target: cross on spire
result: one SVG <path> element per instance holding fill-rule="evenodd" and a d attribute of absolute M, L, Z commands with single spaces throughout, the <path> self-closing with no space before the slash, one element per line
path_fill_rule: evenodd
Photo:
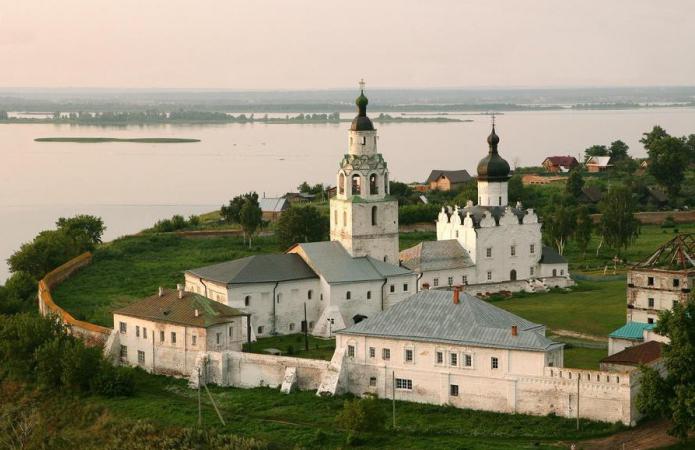
<path fill-rule="evenodd" d="M 493 112 L 491 116 L 492 124 L 493 130 L 495 126 L 495 122 L 496 114 Z"/>
<path fill-rule="evenodd" d="M 365 87 L 365 83 L 366 84 L 363 78 L 359 81 L 360 90 L 363 92 Z"/>

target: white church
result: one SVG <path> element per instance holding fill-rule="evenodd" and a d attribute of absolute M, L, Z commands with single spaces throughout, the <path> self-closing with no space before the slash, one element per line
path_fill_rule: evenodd
<path fill-rule="evenodd" d="M 553 287 L 564 287 L 573 284 L 569 274 L 567 261 L 552 248 L 542 244 L 541 224 L 532 208 L 525 210 L 519 201 L 512 208 L 508 201 L 508 181 L 511 176 L 510 165 L 499 155 L 498 148 L 500 139 L 496 132 L 493 118 L 492 132 L 487 139 L 489 152 L 477 165 L 478 200 L 476 205 L 470 199 L 464 207 L 452 206 L 443 207 L 436 222 L 437 241 L 425 241 L 400 253 L 401 264 L 419 274 L 419 288 L 426 289 L 459 286 L 465 291 L 473 294 L 492 293 L 502 291 L 525 291 L 532 292 Z"/>
<path fill-rule="evenodd" d="M 437 241 L 423 242 L 399 254 L 398 203 L 389 194 L 389 175 L 387 163 L 377 149 L 378 135 L 368 115 L 364 85 L 356 101 L 358 112 L 350 127 L 348 151 L 341 160 L 336 178 L 337 192 L 330 202 L 330 241 L 296 244 L 284 254 L 257 255 L 185 271 L 185 289 L 251 315 L 251 338 L 301 332 L 304 319 L 310 334 L 326 337 L 391 307 L 421 290 L 462 286 L 464 291 L 471 293 L 544 289 L 546 285 L 565 286 L 571 283 L 566 261 L 555 252 L 541 243 L 541 226 L 534 211 L 508 207 L 507 187 L 510 171 L 508 163 L 499 156 L 497 149 L 499 139 L 494 130 L 488 139 L 491 151 L 478 165 L 479 198 L 476 207 L 471 202 L 463 208 L 443 208 L 437 222 Z"/>

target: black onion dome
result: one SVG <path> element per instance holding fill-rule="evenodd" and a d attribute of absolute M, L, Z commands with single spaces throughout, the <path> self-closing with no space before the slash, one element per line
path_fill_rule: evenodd
<path fill-rule="evenodd" d="M 351 130 L 356 131 L 373 131 L 374 127 L 372 121 L 367 117 L 366 112 L 368 101 L 367 97 L 364 95 L 364 91 L 362 90 L 359 97 L 357 98 L 355 102 L 358 108 L 358 115 L 352 120 Z"/>
<path fill-rule="evenodd" d="M 489 145 L 489 154 L 479 162 L 477 167 L 478 179 L 484 181 L 507 181 L 510 177 L 510 167 L 507 161 L 502 158 L 499 154 L 497 148 L 500 138 L 495 132 L 494 124 L 491 133 L 488 137 L 487 141 Z"/>

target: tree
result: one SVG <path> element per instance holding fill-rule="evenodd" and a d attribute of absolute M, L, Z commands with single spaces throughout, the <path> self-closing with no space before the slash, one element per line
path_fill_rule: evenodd
<path fill-rule="evenodd" d="M 5 284 L 5 291 L 8 299 L 12 299 L 24 303 L 33 302 L 37 296 L 38 284 L 37 280 L 28 273 L 23 271 L 17 271 L 8 278 Z"/>
<path fill-rule="evenodd" d="M 522 181 L 522 177 L 519 175 L 513 175 L 510 179 L 508 183 L 508 194 L 509 204 L 513 204 L 517 202 L 521 202 L 524 197 L 524 187 Z M 477 198 L 477 189 L 476 187 L 475 195 L 472 199 Z"/>
<path fill-rule="evenodd" d="M 555 246 L 561 256 L 564 252 L 565 246 L 574 232 L 576 224 L 575 214 L 577 213 L 568 198 L 559 199 L 557 196 L 553 199 L 553 206 L 550 206 L 543 218 L 543 230 L 545 234 L 546 241 L 550 244 Z"/>
<path fill-rule="evenodd" d="M 324 215 L 322 215 L 316 207 L 310 205 L 308 206 L 292 206 L 281 215 L 278 221 L 276 232 L 279 242 L 286 248 L 298 242 L 314 242 L 323 240 L 327 237 L 329 226 L 329 219 Z"/>
<path fill-rule="evenodd" d="M 365 398 L 348 400 L 344 401 L 343 409 L 336 418 L 338 425 L 344 429 L 352 431 L 381 431 L 385 429 L 386 415 L 376 399 L 368 397 L 363 397 Z"/>
<path fill-rule="evenodd" d="M 245 237 L 248 237 L 249 248 L 252 242 L 252 237 L 260 226 L 262 222 L 262 211 L 257 201 L 247 199 L 241 208 L 239 215 L 239 222 L 242 228 Z"/>
<path fill-rule="evenodd" d="M 609 152 L 608 148 L 604 145 L 593 145 L 585 150 L 585 155 L 588 160 L 589 157 L 598 156 L 608 156 Z"/>
<path fill-rule="evenodd" d="M 585 258 L 586 252 L 592 236 L 593 226 L 593 222 L 586 205 L 578 206 L 576 213 L 576 224 L 573 237 L 582 253 L 582 258 Z"/>
<path fill-rule="evenodd" d="M 398 202 L 399 206 L 405 205 L 411 203 L 411 199 L 413 195 L 413 190 L 405 183 L 400 182 L 396 181 L 389 181 L 389 191 L 390 195 L 396 198 Z"/>
<path fill-rule="evenodd" d="M 576 200 L 582 195 L 582 190 L 584 186 L 584 179 L 580 168 L 576 167 L 570 171 L 565 188 L 565 192 Z"/>
<path fill-rule="evenodd" d="M 613 163 L 629 158 L 628 152 L 629 146 L 620 140 L 616 140 L 610 144 L 609 151 L 609 155 Z"/>
<path fill-rule="evenodd" d="M 255 192 L 250 192 L 245 194 L 236 196 L 230 201 L 228 205 L 221 207 L 220 213 L 225 222 L 230 223 L 240 223 L 240 215 L 241 209 L 246 201 L 249 200 L 258 203 L 258 194 Z"/>
<path fill-rule="evenodd" d="M 660 312 L 654 331 L 670 339 L 670 343 L 664 345 L 662 352 L 666 372 L 663 376 L 656 368 L 641 366 L 641 388 L 636 400 L 639 411 L 648 416 L 666 418 L 673 422 L 669 433 L 686 442 L 688 433 L 695 430 L 695 370 L 695 299 L 691 296 L 685 303 L 675 303 L 672 309 Z"/>
<path fill-rule="evenodd" d="M 56 230 L 54 231 L 43 231 L 31 242 L 22 244 L 19 250 L 10 256 L 7 261 L 11 272 L 17 272 L 21 271 L 26 272 L 36 279 L 41 279 L 48 272 L 62 264 L 84 252 L 86 250 L 81 246 L 76 245 L 75 240 L 63 230 Z"/>
<path fill-rule="evenodd" d="M 650 162 L 648 168 L 650 174 L 654 176 L 658 183 L 664 187 L 672 198 L 676 197 L 680 191 L 684 176 L 685 169 L 690 161 L 689 153 L 689 145 L 686 138 L 679 138 L 670 136 L 661 128 L 656 125 L 650 133 L 644 133 L 644 137 L 640 140 L 644 145 L 649 157 Z"/>
<path fill-rule="evenodd" d="M 102 242 L 102 236 L 106 228 L 102 219 L 98 217 L 90 215 L 77 215 L 71 218 L 59 218 L 56 223 L 57 229 L 63 231 L 77 242 L 87 247 L 85 250 L 91 250 L 97 244 Z"/>
<path fill-rule="evenodd" d="M 639 234 L 640 224 L 638 220 L 634 217 L 635 205 L 631 190 L 626 185 L 612 185 L 598 207 L 602 214 L 600 228 L 602 239 L 608 246 L 620 252 L 620 249 L 625 249 L 634 242 Z"/>
<path fill-rule="evenodd" d="M 476 202 L 478 198 L 477 182 L 474 179 L 465 183 L 460 189 L 458 193 L 454 199 L 454 203 L 460 206 L 465 206 L 468 200 Z M 523 186 L 522 186 L 520 191 L 513 192 L 513 190 L 519 186 L 514 187 L 509 189 L 509 198 L 512 198 L 512 194 L 519 199 L 520 201 L 524 193 Z M 510 179 L 510 186 L 512 184 Z"/>

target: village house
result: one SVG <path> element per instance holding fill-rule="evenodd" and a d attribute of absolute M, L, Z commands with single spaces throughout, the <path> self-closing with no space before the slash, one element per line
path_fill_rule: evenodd
<path fill-rule="evenodd" d="M 135 302 L 113 312 L 114 330 L 105 347 L 113 350 L 120 363 L 140 367 L 150 372 L 172 375 L 188 376 L 195 365 L 196 359 L 200 353 L 242 350 L 243 330 L 249 326 L 249 318 L 245 313 L 193 293 L 184 291 L 181 285 L 177 290 L 160 288 L 157 294 Z"/>
<path fill-rule="evenodd" d="M 432 170 L 425 183 L 430 190 L 450 191 L 460 189 L 467 183 L 474 180 L 466 170 Z"/>
<path fill-rule="evenodd" d="M 454 291 L 423 291 L 387 310 L 337 333 L 336 350 L 329 373 L 325 376 L 318 393 L 349 392 L 360 396 L 368 394 L 383 398 L 509 413 L 552 414 L 567 417 L 581 417 L 632 424 L 639 418 L 634 406 L 637 384 L 625 371 L 613 372 L 581 370 L 564 367 L 563 344 L 547 339 L 544 325 L 533 323 L 465 293 Z"/>
<path fill-rule="evenodd" d="M 639 369 L 641 365 L 647 366 L 661 370 L 663 367 L 661 355 L 664 343 L 656 341 L 648 341 L 635 346 L 628 347 L 619 352 L 611 354 L 600 361 L 600 369 L 604 371 L 619 372 L 631 372 Z"/>
<path fill-rule="evenodd" d="M 477 204 L 469 200 L 464 207 L 452 206 L 443 207 L 436 222 L 437 242 L 424 242 L 401 252 L 400 256 L 402 265 L 419 273 L 419 288 L 434 288 L 454 286 L 463 286 L 466 291 L 473 293 L 495 292 L 503 290 L 532 292 L 550 287 L 564 287 L 574 284 L 570 278 L 567 261 L 554 250 L 542 244 L 541 225 L 533 209 L 525 210 L 519 202 L 514 206 L 508 205 L 508 181 L 511 176 L 509 164 L 499 155 L 498 148 L 499 139 L 493 123 L 492 131 L 487 140 L 489 147 L 488 155 L 479 162 L 477 170 L 478 195 Z"/>
<path fill-rule="evenodd" d="M 362 90 L 356 101 L 358 112 L 349 131 L 348 151 L 338 165 L 336 196 L 330 199 L 330 241 L 296 244 L 283 255 L 258 255 L 186 271 L 186 289 L 251 314 L 253 327 L 251 339 L 269 335 L 298 333 L 305 319 L 309 331 L 314 335 L 328 337 L 335 331 L 358 322 L 399 302 L 417 291 L 417 274 L 399 264 L 398 241 L 398 202 L 389 195 L 388 165 L 377 149 L 377 132 L 366 113 L 368 101 Z"/>
<path fill-rule="evenodd" d="M 569 156 L 552 156 L 548 157 L 542 162 L 542 166 L 546 169 L 547 172 L 554 173 L 566 173 L 576 167 L 580 165 L 576 158 Z"/>
<path fill-rule="evenodd" d="M 273 222 L 278 220 L 283 212 L 287 210 L 290 206 L 288 200 L 284 197 L 274 198 L 264 197 L 258 199 L 262 214 L 262 219 L 266 221 Z"/>
<path fill-rule="evenodd" d="M 610 156 L 591 156 L 586 160 L 585 164 L 586 170 L 590 173 L 594 173 L 603 172 L 610 169 L 614 165 L 610 163 Z"/>

